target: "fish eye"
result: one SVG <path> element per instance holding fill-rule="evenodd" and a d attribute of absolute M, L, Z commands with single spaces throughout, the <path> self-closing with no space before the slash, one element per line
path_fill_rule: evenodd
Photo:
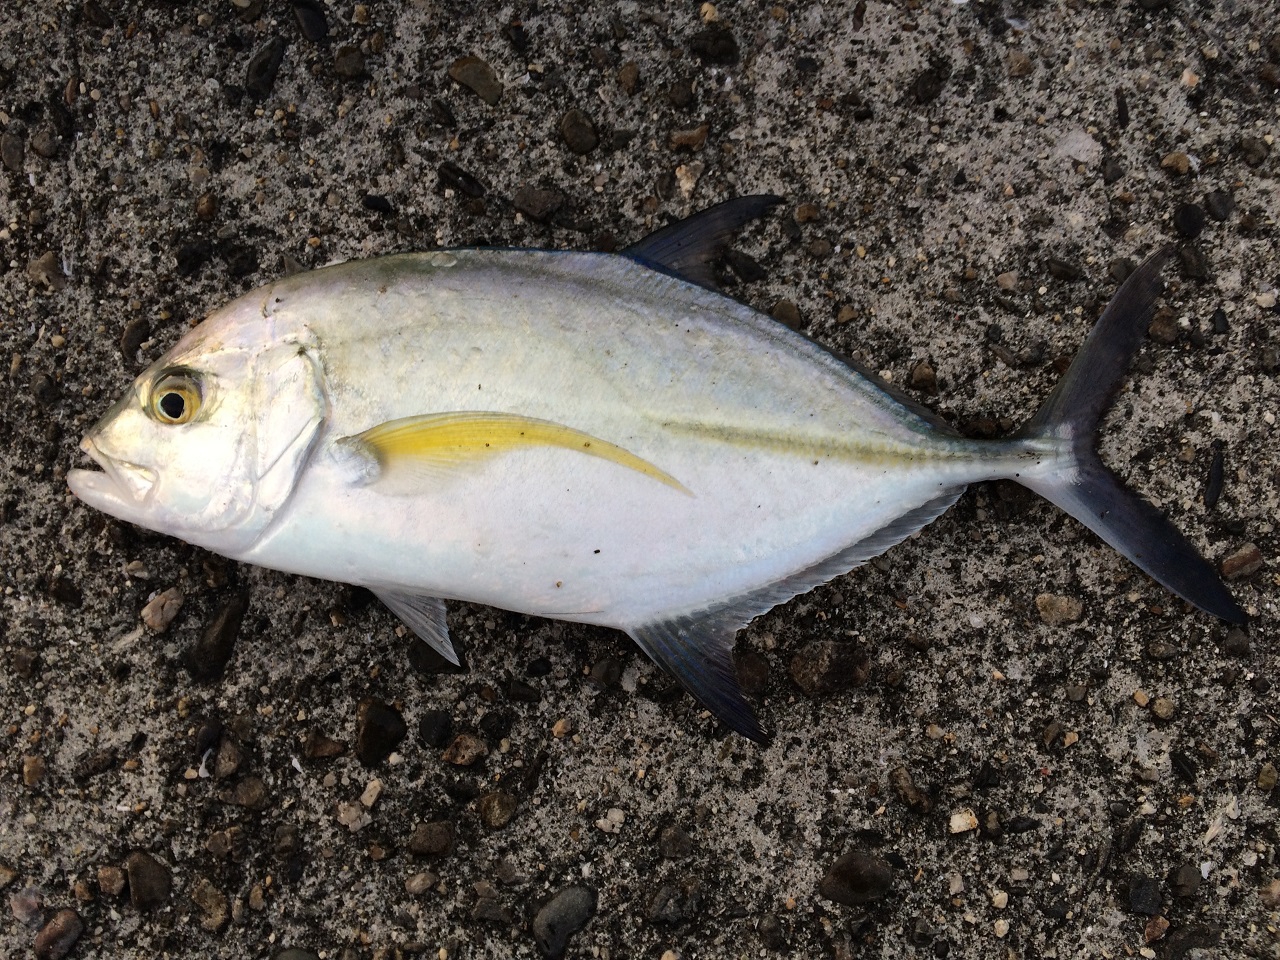
<path fill-rule="evenodd" d="M 150 400 L 150 411 L 153 418 L 162 423 L 177 425 L 188 423 L 194 418 L 200 409 L 202 397 L 199 382 L 186 374 L 172 374 L 160 378 L 151 391 Z"/>

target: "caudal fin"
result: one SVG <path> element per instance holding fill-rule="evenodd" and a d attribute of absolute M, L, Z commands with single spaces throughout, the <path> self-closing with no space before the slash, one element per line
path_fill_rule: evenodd
<path fill-rule="evenodd" d="M 1124 485 L 1122 480 L 1102 463 L 1096 452 L 1097 434 L 1103 418 L 1146 331 L 1161 287 L 1159 273 L 1171 254 L 1167 247 L 1149 258 L 1124 281 L 1055 390 L 1034 417 L 1018 433 L 1025 440 L 1051 439 L 1068 446 L 1073 458 L 1069 466 L 1050 474 L 1018 478 L 1028 487 L 1069 513 L 1163 586 L 1200 609 L 1232 623 L 1244 623 L 1248 619 L 1211 566 L 1159 510 Z"/>

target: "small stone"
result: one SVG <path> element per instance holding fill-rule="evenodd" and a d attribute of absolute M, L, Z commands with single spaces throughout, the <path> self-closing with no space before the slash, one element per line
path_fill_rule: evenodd
<path fill-rule="evenodd" d="M 537 222 L 545 222 L 563 206 L 566 198 L 564 194 L 557 190 L 530 186 L 524 186 L 517 191 L 512 200 L 513 204 L 519 212 Z"/>
<path fill-rule="evenodd" d="M 355 80 L 364 76 L 366 72 L 364 55 L 358 46 L 350 45 L 345 45 L 338 48 L 335 54 L 334 65 L 335 73 L 344 80 Z"/>
<path fill-rule="evenodd" d="M 262 810 L 267 806 L 268 798 L 268 792 L 265 782 L 258 776 L 248 776 L 237 783 L 231 791 L 231 802 L 236 805 L 251 810 Z"/>
<path fill-rule="evenodd" d="M 494 830 L 503 828 L 513 819 L 517 809 L 517 800 L 515 796 L 505 791 L 495 791 L 482 795 L 478 802 L 478 814 L 483 825 L 489 829 Z"/>
<path fill-rule="evenodd" d="M 437 172 L 440 181 L 445 187 L 471 198 L 481 198 L 486 192 L 486 188 L 480 180 L 453 162 L 447 161 L 439 165 Z"/>
<path fill-rule="evenodd" d="M 1109 186 L 1117 182 L 1124 177 L 1127 171 L 1114 157 L 1107 157 L 1103 164 L 1102 175 L 1104 184 Z"/>
<path fill-rule="evenodd" d="M 1049 257 L 1046 262 L 1046 269 L 1049 275 L 1054 279 L 1071 282 L 1080 280 L 1083 275 L 1083 271 L 1077 264 L 1054 257 Z"/>
<path fill-rule="evenodd" d="M 589 673 L 591 680 L 603 688 L 608 689 L 617 687 L 621 680 L 623 672 L 623 663 L 615 657 L 609 657 L 592 664 Z"/>
<path fill-rule="evenodd" d="M 596 892 L 590 888 L 583 886 L 573 886 L 561 890 L 536 912 L 532 924 L 532 932 L 539 951 L 549 960 L 558 960 L 563 957 L 571 937 L 585 926 L 595 912 L 596 904 Z"/>
<path fill-rule="evenodd" d="M 1196 244 L 1189 242 L 1178 247 L 1177 254 L 1179 267 L 1183 276 L 1188 279 L 1203 280 L 1209 276 L 1209 262 L 1207 256 Z"/>
<path fill-rule="evenodd" d="M 448 76 L 461 85 L 471 90 L 490 106 L 496 105 L 503 94 L 503 87 L 491 66 L 483 60 L 474 56 L 464 56 L 455 60 L 448 69 Z"/>
<path fill-rule="evenodd" d="M 23 171 L 25 152 L 25 140 L 11 128 L 0 136 L 0 162 L 12 173 L 19 174 Z"/>
<path fill-rule="evenodd" d="M 971 809 L 966 808 L 951 814 L 949 821 L 949 833 L 956 834 L 969 832 L 978 828 L 979 824 L 978 818 Z"/>
<path fill-rule="evenodd" d="M 1166 721 L 1172 719 L 1176 711 L 1175 703 L 1170 698 L 1164 697 L 1157 697 L 1151 704 L 1152 713 L 1158 718 Z"/>
<path fill-rule="evenodd" d="M 1235 580 L 1250 576 L 1260 570 L 1263 564 L 1263 558 L 1260 550 L 1256 544 L 1247 543 L 1221 561 L 1220 570 L 1225 580 Z"/>
<path fill-rule="evenodd" d="M 1277 768 L 1272 762 L 1266 762 L 1260 769 L 1256 781 L 1257 787 L 1264 792 L 1269 792 L 1273 790 L 1277 783 Z"/>
<path fill-rule="evenodd" d="M 1238 657 L 1244 657 L 1250 653 L 1250 642 L 1248 633 L 1239 627 L 1231 627 L 1223 641 L 1223 652 L 1229 656 Z"/>
<path fill-rule="evenodd" d="M 124 889 L 127 877 L 124 870 L 115 866 L 104 865 L 99 867 L 97 873 L 97 880 L 99 889 L 104 895 L 114 897 L 119 895 Z"/>
<path fill-rule="evenodd" d="M 1018 283 L 1018 274 L 1014 271 L 1006 271 L 996 276 L 996 283 L 999 289 L 1009 292 L 1016 290 Z"/>
<path fill-rule="evenodd" d="M 918 104 L 925 105 L 931 103 L 939 97 L 943 89 L 944 79 L 938 71 L 929 67 L 917 75 L 912 82 L 911 90 Z"/>
<path fill-rule="evenodd" d="M 665 859 L 678 860 L 684 859 L 692 854 L 694 846 L 692 839 L 684 829 L 676 824 L 668 824 L 660 831 L 658 839 L 660 853 Z"/>
<path fill-rule="evenodd" d="M 201 877 L 195 883 L 190 894 L 191 901 L 201 910 L 200 926 L 208 932 L 216 932 L 225 927 L 230 918 L 230 904 L 228 898 L 207 878 Z"/>
<path fill-rule="evenodd" d="M 145 318 L 135 318 L 126 325 L 121 335 L 120 342 L 121 355 L 127 364 L 136 364 L 139 360 L 139 352 L 142 346 L 150 337 L 150 324 Z"/>
<path fill-rule="evenodd" d="M 399 709 L 375 699 L 369 698 L 360 702 L 357 708 L 356 739 L 355 753 L 360 762 L 368 767 L 375 767 L 384 762 L 406 737 L 408 728 Z"/>
<path fill-rule="evenodd" d="M 219 780 L 224 780 L 236 775 L 243 763 L 244 757 L 241 749 L 234 736 L 228 735 L 221 740 L 216 751 L 214 765 L 214 777 Z"/>
<path fill-rule="evenodd" d="M 58 911 L 37 934 L 34 943 L 34 952 L 38 960 L 61 960 L 68 955 L 84 931 L 84 923 L 75 910 L 67 908 Z"/>
<path fill-rule="evenodd" d="M 144 624 L 155 633 L 163 633 L 172 623 L 181 609 L 184 601 L 184 595 L 180 588 L 172 587 L 158 594 L 145 605 L 141 612 L 141 618 Z"/>
<path fill-rule="evenodd" d="M 172 879 L 170 869 L 145 851 L 134 851 L 127 859 L 125 863 L 131 902 L 135 909 L 145 912 L 159 907 L 169 900 L 172 890 Z"/>
<path fill-rule="evenodd" d="M 1161 167 L 1174 173 L 1180 176 L 1185 176 L 1189 171 L 1191 166 L 1191 162 L 1189 157 L 1185 152 L 1178 151 L 1167 153 L 1160 162 Z"/>
<path fill-rule="evenodd" d="M 223 604 L 208 624 L 198 640 L 185 652 L 184 661 L 189 674 L 198 682 L 208 682 L 222 677 L 231 658 L 240 627 L 249 604 L 249 594 L 247 590 L 238 592 Z"/>
<path fill-rule="evenodd" d="M 1019 50 L 1011 50 L 1007 58 L 1007 73 L 1010 78 L 1019 78 L 1029 76 L 1034 71 L 1031 59 L 1027 54 Z"/>
<path fill-rule="evenodd" d="M 778 300 L 771 311 L 772 317 L 793 330 L 799 330 L 801 325 L 801 317 L 798 307 L 792 302 L 788 300 Z"/>
<path fill-rule="evenodd" d="M 681 110 L 688 110 L 695 104 L 695 92 L 693 80 L 686 77 L 677 79 L 666 88 L 666 96 L 671 105 Z"/>
<path fill-rule="evenodd" d="M 45 760 L 37 755 L 23 756 L 22 765 L 22 777 L 24 785 L 28 787 L 35 787 L 43 780 L 46 770 Z"/>
<path fill-rule="evenodd" d="M 464 733 L 458 735 L 442 754 L 442 761 L 458 766 L 472 766 L 488 754 L 488 748 L 484 741 L 471 734 Z"/>
<path fill-rule="evenodd" d="M 1145 928 L 1144 937 L 1147 944 L 1153 943 L 1161 939 L 1169 929 L 1170 924 L 1168 920 L 1162 916 L 1152 916 Z"/>
<path fill-rule="evenodd" d="M 376 803 L 383 789 L 383 784 L 381 780 L 375 778 L 369 781 L 366 785 L 359 798 L 361 805 L 370 810 Z"/>
<path fill-rule="evenodd" d="M 1166 306 L 1157 309 L 1148 326 L 1148 336 L 1155 342 L 1167 345 L 1175 344 L 1180 338 L 1181 333 L 1175 312 Z"/>
<path fill-rule="evenodd" d="M 1270 148 L 1266 141 L 1258 137 L 1245 136 L 1239 142 L 1238 149 L 1246 165 L 1257 168 L 1265 162 L 1270 152 Z"/>
<path fill-rule="evenodd" d="M 33 152 L 44 159 L 55 159 L 60 153 L 62 138 L 58 132 L 51 123 L 42 123 L 32 132 L 29 143 Z"/>
<path fill-rule="evenodd" d="M 893 881 L 893 868 L 885 861 L 862 852 L 855 851 L 840 857 L 819 882 L 818 894 L 824 899 L 849 906 L 862 906 L 883 898 L 889 891 Z"/>
<path fill-rule="evenodd" d="M 935 395 L 939 392 L 935 367 L 927 360 L 920 360 L 911 369 L 909 382 L 911 387 L 928 395 Z"/>
<path fill-rule="evenodd" d="M 328 37 L 329 29 L 324 4 L 319 0 L 292 0 L 292 5 L 295 16 L 304 38 L 313 43 L 320 43 Z"/>
<path fill-rule="evenodd" d="M 413 896 L 420 896 L 434 887 L 439 881 L 438 876 L 430 871 L 422 871 L 413 874 L 406 878 L 405 885 L 406 892 Z"/>
<path fill-rule="evenodd" d="M 346 751 L 346 744 L 341 741 L 333 739 L 324 734 L 316 728 L 311 728 L 308 733 L 303 749 L 304 757 L 311 760 L 324 759 L 329 759 L 343 755 Z"/>
<path fill-rule="evenodd" d="M 829 641 L 813 641 L 802 647 L 794 656 L 790 665 L 791 677 L 804 693 L 810 696 L 817 696 L 854 688 L 865 683 L 870 675 L 870 659 L 865 649 L 852 643 Z"/>
<path fill-rule="evenodd" d="M 1209 217 L 1218 222 L 1223 222 L 1228 218 L 1234 209 L 1235 205 L 1234 197 L 1228 191 L 1216 190 L 1205 195 L 1205 209 Z"/>
<path fill-rule="evenodd" d="M 575 729 L 572 720 L 565 718 L 559 718 L 552 727 L 552 736 L 557 739 L 562 739 L 571 735 Z"/>
<path fill-rule="evenodd" d="M 1205 225 L 1206 217 L 1205 210 L 1195 204 L 1180 204 L 1174 214 L 1174 225 L 1179 234 L 1188 239 L 1194 239 L 1201 233 Z"/>
<path fill-rule="evenodd" d="M 451 732 L 452 722 L 452 717 L 449 711 L 440 709 L 430 709 L 423 712 L 418 725 L 419 737 L 427 746 L 438 749 L 443 747 L 448 740 Z"/>
<path fill-rule="evenodd" d="M 707 26 L 692 37 L 690 43 L 690 51 L 703 62 L 715 65 L 731 66 L 737 63 L 740 55 L 736 39 L 729 29 L 718 23 L 714 23 Z"/>
<path fill-rule="evenodd" d="M 1202 875 L 1197 863 L 1186 863 L 1173 870 L 1169 879 L 1170 889 L 1174 896 L 1183 899 L 1191 898 L 1197 894 L 1202 881 Z"/>
<path fill-rule="evenodd" d="M 574 107 L 564 113 L 559 123 L 559 131 L 565 143 L 574 154 L 585 155 L 595 149 L 600 141 L 593 121 L 582 109 Z"/>
<path fill-rule="evenodd" d="M 452 852 L 454 845 L 454 827 L 451 821 L 434 821 L 417 826 L 408 844 L 410 852 L 417 856 L 428 858 L 438 858 L 446 856 Z"/>
<path fill-rule="evenodd" d="M 1162 903 L 1158 881 L 1145 875 L 1137 874 L 1131 879 L 1128 895 L 1128 906 L 1130 911 L 1136 914 L 1154 916 L 1160 913 Z"/>
<path fill-rule="evenodd" d="M 619 68 L 617 75 L 619 86 L 629 96 L 634 95 L 638 87 L 639 77 L 639 68 L 635 61 L 628 61 Z"/>
<path fill-rule="evenodd" d="M 1083 609 L 1081 602 L 1074 598 L 1047 593 L 1038 595 L 1035 599 L 1036 608 L 1043 622 L 1050 626 L 1057 626 L 1077 621 L 1082 617 Z"/>
<path fill-rule="evenodd" d="M 514 919 L 510 912 L 495 899 L 490 897 L 480 897 L 476 902 L 471 911 L 471 920 L 488 922 L 510 926 L 514 923 Z"/>
<path fill-rule="evenodd" d="M 269 97 L 275 84 L 279 69 L 283 62 L 285 51 L 285 41 L 279 37 L 274 37 L 269 40 L 254 53 L 246 68 L 245 88 L 251 97 L 260 101 Z"/>
<path fill-rule="evenodd" d="M 47 251 L 39 257 L 30 261 L 27 270 L 27 275 L 32 281 L 41 285 L 48 291 L 56 292 L 65 288 L 67 284 L 67 279 L 58 256 L 54 251 Z"/>
<path fill-rule="evenodd" d="M 709 134 L 710 126 L 707 122 L 694 127 L 674 131 L 670 136 L 670 146 L 674 149 L 698 150 L 703 147 Z"/>
<path fill-rule="evenodd" d="M 932 808 L 932 802 L 928 795 L 919 789 L 914 782 L 909 772 L 905 766 L 900 766 L 893 769 L 889 774 L 889 782 L 894 791 L 902 801 L 913 811 L 920 814 L 928 813 Z"/>

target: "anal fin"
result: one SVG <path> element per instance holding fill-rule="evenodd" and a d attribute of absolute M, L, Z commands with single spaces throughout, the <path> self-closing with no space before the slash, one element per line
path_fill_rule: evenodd
<path fill-rule="evenodd" d="M 417 595 L 403 590 L 381 587 L 372 589 L 377 597 L 409 627 L 421 639 L 452 664 L 456 666 L 460 665 L 460 659 L 449 638 L 444 601 L 434 597 Z"/>

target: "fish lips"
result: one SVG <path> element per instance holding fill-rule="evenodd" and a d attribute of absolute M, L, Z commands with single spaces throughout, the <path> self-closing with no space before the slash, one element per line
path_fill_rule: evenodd
<path fill-rule="evenodd" d="M 67 482 L 73 494 L 90 506 L 121 519 L 133 521 L 143 513 L 154 489 L 157 479 L 156 471 L 141 465 L 112 457 L 101 450 L 89 436 L 79 445 L 103 470 L 73 469 L 67 474 Z"/>

